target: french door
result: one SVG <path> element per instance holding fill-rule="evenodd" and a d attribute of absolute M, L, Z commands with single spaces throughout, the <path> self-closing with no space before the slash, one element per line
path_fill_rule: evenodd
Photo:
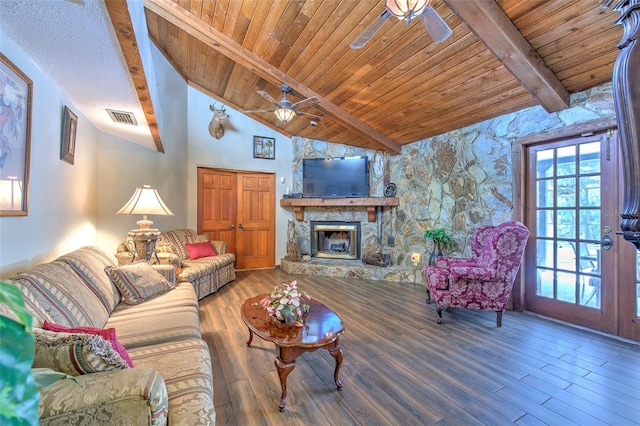
<path fill-rule="evenodd" d="M 635 316 L 640 315 L 635 253 L 633 246 L 614 232 L 619 229 L 620 165 L 614 133 L 610 132 L 563 140 L 526 147 L 527 168 L 525 201 L 526 207 L 525 221 L 532 234 L 525 255 L 525 302 L 528 310 L 573 323 L 614 334 L 619 334 L 619 322 L 628 320 L 626 312 L 632 304 Z"/>

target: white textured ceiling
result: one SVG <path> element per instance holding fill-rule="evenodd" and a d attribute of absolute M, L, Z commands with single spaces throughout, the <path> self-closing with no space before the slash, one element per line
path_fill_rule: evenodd
<path fill-rule="evenodd" d="M 76 108 L 98 129 L 156 150 L 124 59 L 103 0 L 0 0 L 0 29 L 16 43 L 48 77 L 54 81 L 69 98 L 71 109 Z M 134 113 L 139 126 L 114 123 L 105 108 Z M 34 96 L 38 89 L 34 84 Z"/>

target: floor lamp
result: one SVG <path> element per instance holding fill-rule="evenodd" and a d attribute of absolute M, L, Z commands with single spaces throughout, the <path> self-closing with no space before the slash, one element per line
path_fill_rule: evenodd
<path fill-rule="evenodd" d="M 137 222 L 138 229 L 132 229 L 127 236 L 133 239 L 135 247 L 135 251 L 132 258 L 132 263 L 136 258 L 139 260 L 149 261 L 154 252 L 157 238 L 160 234 L 159 230 L 151 228 L 153 222 L 147 219 L 147 215 L 174 215 L 160 197 L 158 191 L 145 184 L 142 188 L 138 187 L 131 198 L 117 213 L 119 215 L 142 215 L 142 220 Z"/>

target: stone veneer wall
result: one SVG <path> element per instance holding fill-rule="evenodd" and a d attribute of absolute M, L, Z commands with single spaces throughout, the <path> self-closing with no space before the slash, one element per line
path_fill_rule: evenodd
<path fill-rule="evenodd" d="M 496 225 L 512 218 L 513 207 L 512 178 L 512 143 L 516 138 L 615 115 L 613 103 L 612 86 L 608 83 L 571 96 L 570 108 L 556 113 L 548 113 L 539 105 L 404 146 L 399 155 L 297 137 L 293 138 L 293 192 L 302 192 L 302 159 L 364 155 L 370 158 L 370 195 L 382 197 L 384 186 L 391 181 L 396 184 L 400 205 L 394 209 L 384 208 L 382 224 L 368 222 L 365 209 L 306 208 L 304 222 L 295 221 L 296 235 L 308 238 L 310 220 L 335 220 L 358 221 L 362 222 L 362 253 L 382 251 L 391 255 L 392 265 L 405 272 L 395 274 L 399 280 L 418 281 L 422 279 L 419 273 L 405 273 L 416 269 L 410 259 L 411 252 L 430 253 L 432 246 L 421 237 L 425 229 L 439 227 L 447 228 L 456 239 L 457 247 L 454 255 L 467 257 L 470 253 L 469 240 L 471 230 L 486 224 Z M 396 239 L 393 247 L 387 244 L 391 235 Z"/>

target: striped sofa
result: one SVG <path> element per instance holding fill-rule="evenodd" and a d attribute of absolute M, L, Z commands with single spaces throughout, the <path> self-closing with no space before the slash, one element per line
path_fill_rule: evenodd
<path fill-rule="evenodd" d="M 121 303 L 121 294 L 105 272 L 106 266 L 117 267 L 112 256 L 95 247 L 83 247 L 46 264 L 41 264 L 14 275 L 10 281 L 21 289 L 26 307 L 33 314 L 36 336 L 44 321 L 69 327 L 115 328 L 117 339 L 126 349 L 135 367 L 77 375 L 77 383 L 71 380 L 60 380 L 42 389 L 39 410 L 41 424 L 90 424 L 199 425 L 214 425 L 213 382 L 210 353 L 207 345 L 201 338 L 197 297 L 191 283 L 175 283 L 175 268 L 167 265 L 154 266 L 175 288 L 135 305 Z"/>
<path fill-rule="evenodd" d="M 171 264 L 178 268 L 177 282 L 190 282 L 193 286 L 199 300 L 215 292 L 220 288 L 235 279 L 235 254 L 227 252 L 227 246 L 225 241 L 210 240 L 207 234 L 197 234 L 193 229 L 180 229 L 162 232 L 156 242 L 156 255 L 152 257 L 151 261 L 163 264 Z M 216 254 L 215 256 L 209 256 L 190 260 L 185 244 L 210 242 Z M 135 248 L 132 241 L 126 240 L 118 246 L 116 257 L 120 266 L 132 263 Z"/>

